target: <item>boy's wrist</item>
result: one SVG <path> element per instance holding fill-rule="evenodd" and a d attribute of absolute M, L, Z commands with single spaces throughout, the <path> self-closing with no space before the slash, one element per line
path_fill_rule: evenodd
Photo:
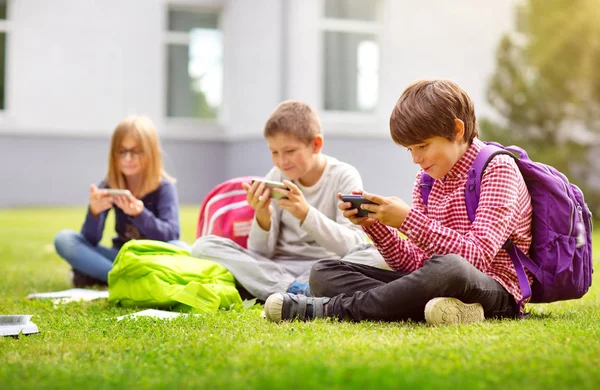
<path fill-rule="evenodd" d="M 271 215 L 267 214 L 268 215 L 258 213 L 257 212 L 255 217 L 258 224 L 261 229 L 265 231 L 269 231 L 271 226 Z"/>
<path fill-rule="evenodd" d="M 305 205 L 299 214 L 300 225 L 301 223 L 302 225 L 305 221 L 308 215 L 310 208 L 308 205 Z"/>
<path fill-rule="evenodd" d="M 394 227 L 398 228 L 396 229 L 400 229 L 400 228 L 404 222 L 406 220 L 412 209 L 410 206 L 406 205 L 406 206 L 401 208 L 399 225 Z"/>

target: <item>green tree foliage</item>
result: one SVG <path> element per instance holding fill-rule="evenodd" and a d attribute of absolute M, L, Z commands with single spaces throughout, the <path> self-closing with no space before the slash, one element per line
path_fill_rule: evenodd
<path fill-rule="evenodd" d="M 503 120 L 483 119 L 480 123 L 481 132 L 484 139 L 495 140 L 505 144 L 514 144 L 525 147 L 531 158 L 554 166 L 563 172 L 584 190 L 588 202 L 593 211 L 600 212 L 600 163 L 594 164 L 600 139 L 600 0 L 525 0 L 517 10 L 517 32 L 504 35 L 497 48 L 496 69 L 488 85 L 487 98 Z"/>
<path fill-rule="evenodd" d="M 204 92 L 199 90 L 194 91 L 195 97 L 195 115 L 197 118 L 210 119 L 217 119 L 217 114 L 218 108 L 212 106 L 207 102 L 206 96 Z"/>

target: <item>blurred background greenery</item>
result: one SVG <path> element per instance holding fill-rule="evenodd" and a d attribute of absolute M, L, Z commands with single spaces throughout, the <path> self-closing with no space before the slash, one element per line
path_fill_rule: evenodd
<path fill-rule="evenodd" d="M 552 165 L 564 173 L 584 191 L 588 205 L 595 215 L 600 215 L 600 162 L 597 157 L 600 152 L 600 31 L 600 0 L 528 0 L 518 5 L 516 32 L 505 34 L 500 41 L 497 49 L 496 68 L 489 81 L 487 92 L 487 100 L 499 115 L 495 118 L 479 118 L 481 137 L 485 140 L 494 140 L 506 145 L 516 144 L 527 150 L 530 158 Z"/>

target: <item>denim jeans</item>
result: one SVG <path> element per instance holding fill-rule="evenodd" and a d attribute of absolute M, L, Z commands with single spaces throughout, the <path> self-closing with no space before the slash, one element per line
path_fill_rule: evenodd
<path fill-rule="evenodd" d="M 424 308 L 428 301 L 436 297 L 454 297 L 465 303 L 481 303 L 486 318 L 513 318 L 518 314 L 513 296 L 499 283 L 476 268 L 460 256 L 454 255 L 436 255 L 425 262 L 423 267 L 411 273 L 398 272 L 335 260 L 326 260 L 318 262 L 312 267 L 309 281 L 312 294 L 316 297 L 332 297 L 327 306 L 327 316 L 356 321 L 366 320 L 399 321 L 403 320 L 424 321 Z"/>
<path fill-rule="evenodd" d="M 85 239 L 81 234 L 71 230 L 62 230 L 56 236 L 54 242 L 57 253 L 70 264 L 72 268 L 82 273 L 99 281 L 107 282 L 108 278 L 108 273 L 112 268 L 114 260 L 119 252 L 119 248 L 110 248 L 99 245 L 94 246 Z M 169 243 L 183 248 L 189 250 L 189 246 L 183 242 L 178 240 L 169 241 Z"/>

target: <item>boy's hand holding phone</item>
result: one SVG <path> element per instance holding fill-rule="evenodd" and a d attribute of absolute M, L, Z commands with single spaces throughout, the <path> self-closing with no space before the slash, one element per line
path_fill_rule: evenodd
<path fill-rule="evenodd" d="M 362 196 L 363 191 L 356 190 L 349 194 L 344 194 L 338 193 L 337 196 L 342 202 L 338 207 L 343 213 L 344 217 L 348 218 L 352 223 L 361 226 L 369 227 L 377 220 L 368 217 L 369 211 L 362 208 L 362 204 L 371 203 L 367 199 Z"/>
<path fill-rule="evenodd" d="M 285 179 L 283 183 L 265 180 L 253 180 L 252 184 L 243 183 L 242 185 L 248 194 L 248 203 L 255 209 L 257 221 L 263 230 L 268 231 L 270 228 L 272 209 L 269 201 L 274 198 L 282 209 L 287 211 L 298 219 L 303 222 L 309 210 L 309 206 L 300 190 L 295 184 Z"/>
<path fill-rule="evenodd" d="M 364 197 L 378 204 L 376 205 L 367 205 L 363 207 L 368 209 L 371 216 L 385 225 L 396 228 L 400 228 L 410 211 L 411 208 L 406 202 L 399 198 L 394 196 L 390 197 L 385 197 L 369 193 L 363 192 Z"/>
<path fill-rule="evenodd" d="M 255 180 L 251 183 L 242 183 L 243 188 L 247 191 L 247 202 L 255 211 L 255 217 L 259 225 L 264 230 L 269 232 L 271 225 L 272 206 L 270 204 L 270 197 L 271 189 L 267 187 L 266 183 L 264 181 Z"/>
<path fill-rule="evenodd" d="M 263 183 L 266 187 L 270 189 L 270 198 L 277 200 L 287 197 L 288 189 L 284 183 L 276 181 L 265 180 L 265 179 L 260 180 L 252 180 L 252 185 L 257 181 Z"/>
<path fill-rule="evenodd" d="M 103 212 L 113 207 L 113 198 L 107 193 L 105 189 L 99 189 L 93 184 L 91 184 L 90 189 L 89 204 L 89 208 L 92 215 L 97 216 Z"/>
<path fill-rule="evenodd" d="M 357 217 L 358 209 L 349 202 L 344 202 L 339 205 L 340 210 L 344 211 L 344 216 L 349 219 L 352 223 L 368 227 L 372 225 L 376 220 L 385 225 L 396 228 L 400 227 L 410 211 L 410 206 L 400 199 L 396 197 L 383 197 L 375 194 L 371 194 L 363 191 L 353 191 L 353 195 L 361 195 L 366 200 L 372 203 L 365 202 L 361 202 L 360 208 L 368 211 L 368 216 L 364 217 Z M 338 199 L 343 200 L 343 195 L 338 193 Z"/>
<path fill-rule="evenodd" d="M 309 211 L 310 207 L 299 188 L 295 184 L 288 180 L 284 180 L 283 183 L 289 190 L 278 189 L 280 188 L 274 189 L 286 197 L 277 200 L 278 205 L 283 209 L 287 211 L 303 223 Z"/>

